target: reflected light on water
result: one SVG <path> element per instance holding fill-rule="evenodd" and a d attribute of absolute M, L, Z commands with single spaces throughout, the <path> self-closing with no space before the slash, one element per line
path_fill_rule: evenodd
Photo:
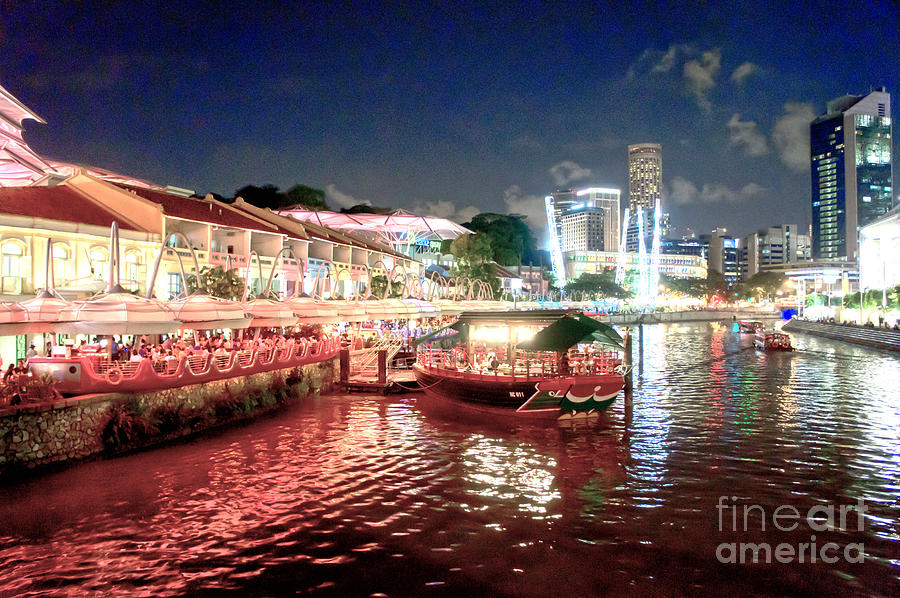
<path fill-rule="evenodd" d="M 430 595 L 621 595 L 900 595 L 898 560 L 900 549 L 900 372 L 896 356 L 794 334 L 795 353 L 766 355 L 753 350 L 750 336 L 730 332 L 730 325 L 644 326 L 632 402 L 618 400 L 608 413 L 583 424 L 558 427 L 434 413 L 421 397 L 330 396 L 304 402 L 271 417 L 176 445 L 0 485 L 0 595 L 40 594 L 167 595 L 193 594 Z M 737 536 L 719 531 L 716 506 L 720 496 L 733 496 L 771 511 L 776 507 L 853 504 L 861 496 L 869 507 L 863 531 L 833 530 L 816 534 L 820 543 L 865 542 L 866 563 L 798 566 L 720 565 L 714 555 L 721 541 L 809 542 L 809 528 L 792 533 L 753 529 Z"/>

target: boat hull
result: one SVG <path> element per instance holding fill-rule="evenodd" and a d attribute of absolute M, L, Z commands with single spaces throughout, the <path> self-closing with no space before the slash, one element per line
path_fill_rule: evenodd
<path fill-rule="evenodd" d="M 475 375 L 436 368 L 427 368 L 416 363 L 413 368 L 417 380 L 426 395 L 439 400 L 453 402 L 488 411 L 526 417 L 531 416 L 557 416 L 569 413 L 603 411 L 611 405 L 624 386 L 624 378 L 617 374 L 608 374 L 537 379 L 512 378 L 507 376 Z"/>

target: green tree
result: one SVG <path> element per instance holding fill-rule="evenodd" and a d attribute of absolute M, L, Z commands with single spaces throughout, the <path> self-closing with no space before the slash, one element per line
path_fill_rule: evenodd
<path fill-rule="evenodd" d="M 383 275 L 373 275 L 371 281 L 371 294 L 375 297 L 379 299 L 383 298 L 387 282 L 387 277 Z M 391 291 L 388 297 L 401 297 L 403 289 L 403 282 L 395 279 L 391 285 Z"/>
<path fill-rule="evenodd" d="M 493 253 L 491 245 L 491 239 L 482 232 L 469 235 L 461 235 L 451 243 L 450 251 L 458 263 L 452 275 L 458 278 L 466 277 L 481 280 L 489 284 L 493 288 L 495 293 L 500 289 L 500 283 L 492 263 L 491 264 Z"/>
<path fill-rule="evenodd" d="M 210 296 L 230 300 L 242 300 L 244 291 L 244 281 L 239 275 L 236 269 L 226 270 L 221 266 L 212 267 L 207 265 L 202 267 L 200 273 L 203 288 Z M 187 292 L 191 293 L 197 290 L 197 275 L 188 275 L 187 280 Z"/>
<path fill-rule="evenodd" d="M 538 254 L 534 237 L 525 222 L 525 217 L 520 215 L 508 215 L 492 213 L 481 213 L 472 218 L 470 222 L 463 225 L 474 232 L 486 235 L 491 241 L 491 258 L 499 264 L 505 266 L 513 266 L 522 263 L 533 264 L 538 262 Z"/>
<path fill-rule="evenodd" d="M 297 184 L 288 189 L 284 194 L 285 200 L 289 204 L 284 207 L 301 207 L 316 211 L 329 209 L 325 199 L 325 192 L 321 190 L 313 188 L 301 184 Z"/>
<path fill-rule="evenodd" d="M 712 268 L 708 268 L 705 284 L 705 290 L 704 295 L 708 301 L 717 296 L 724 299 L 728 297 L 729 287 L 728 281 L 723 274 Z"/>
<path fill-rule="evenodd" d="M 607 270 L 602 273 L 582 273 L 577 280 L 569 282 L 566 286 L 566 292 L 578 294 L 585 293 L 592 296 L 605 297 L 626 298 L 631 294 L 615 282 L 615 270 Z"/>
<path fill-rule="evenodd" d="M 761 271 L 749 278 L 741 284 L 739 294 L 743 297 L 754 297 L 758 300 L 765 298 L 772 299 L 783 286 L 786 281 L 785 275 L 778 273 Z"/>
<path fill-rule="evenodd" d="M 280 191 L 276 185 L 266 184 L 261 186 L 247 185 L 235 191 L 235 197 L 241 197 L 244 201 L 261 208 L 276 210 L 286 209 L 295 207 L 314 210 L 328 210 L 324 191 L 299 184 L 295 185 L 285 192 Z"/>
<path fill-rule="evenodd" d="M 348 208 L 341 208 L 338 212 L 345 214 L 370 214 L 389 215 L 396 211 L 396 208 L 374 206 L 369 204 L 357 204 Z"/>

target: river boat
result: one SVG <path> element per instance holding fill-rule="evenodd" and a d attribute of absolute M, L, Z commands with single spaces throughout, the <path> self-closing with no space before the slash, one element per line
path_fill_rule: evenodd
<path fill-rule="evenodd" d="M 793 351 L 789 335 L 777 332 L 766 332 L 762 330 L 756 333 L 754 340 L 754 346 L 758 349 L 766 352 L 785 351 Z"/>
<path fill-rule="evenodd" d="M 579 312 L 565 311 L 514 311 L 505 313 L 489 312 L 464 312 L 454 324 L 417 341 L 417 357 L 413 368 L 416 379 L 427 396 L 454 405 L 461 405 L 494 413 L 521 416 L 555 417 L 561 419 L 584 416 L 606 410 L 625 386 L 620 337 L 611 327 Z"/>
<path fill-rule="evenodd" d="M 763 322 L 759 321 L 747 320 L 743 320 L 739 322 L 739 331 L 742 333 L 755 334 L 759 331 L 764 330 L 764 326 Z"/>

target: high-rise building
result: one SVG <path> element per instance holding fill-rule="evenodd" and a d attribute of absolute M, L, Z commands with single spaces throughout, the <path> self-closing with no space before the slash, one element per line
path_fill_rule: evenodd
<path fill-rule="evenodd" d="M 640 229 L 638 221 L 637 212 L 629 213 L 629 222 L 626 231 L 626 251 L 634 253 L 639 251 L 639 233 Z M 654 215 L 654 209 L 649 210 L 643 210 L 643 221 L 644 239 L 645 247 L 649 248 L 652 246 Z M 669 213 L 662 213 L 660 219 L 660 238 L 667 238 L 671 236 L 671 221 Z"/>
<path fill-rule="evenodd" d="M 619 213 L 621 190 L 613 188 L 589 188 L 580 190 L 558 190 L 545 198 L 549 230 L 551 260 L 555 277 L 560 283 L 564 283 L 566 274 L 562 255 L 564 251 L 605 251 L 614 252 L 618 250 L 621 223 Z"/>
<path fill-rule="evenodd" d="M 652 212 L 655 208 L 656 202 L 661 199 L 661 145 L 656 143 L 642 143 L 628 146 L 629 180 L 629 206 L 631 214 L 636 214 L 638 205 L 642 207 L 645 212 Z"/>
<path fill-rule="evenodd" d="M 603 216 L 601 238 L 598 251 L 618 251 L 621 224 L 620 211 L 620 190 L 616 188 L 586 188 L 576 192 L 577 201 L 576 206 L 583 205 L 585 209 L 602 210 Z"/>
<path fill-rule="evenodd" d="M 857 259 L 857 229 L 873 221 L 889 211 L 893 206 L 890 96 L 883 87 L 866 95 L 846 95 L 828 102 L 826 112 L 810 124 L 810 139 L 812 186 L 812 255 L 815 260 Z"/>
<path fill-rule="evenodd" d="M 784 224 L 759 231 L 743 237 L 741 241 L 741 276 L 744 281 L 770 266 L 780 267 L 785 264 L 796 264 L 799 260 L 798 244 L 801 239 L 796 224 Z"/>
<path fill-rule="evenodd" d="M 562 252 L 573 251 L 604 251 L 604 227 L 605 211 L 600 208 L 583 208 L 576 208 L 561 217 L 561 229 L 560 244 Z"/>
<path fill-rule="evenodd" d="M 715 228 L 710 235 L 704 234 L 699 237 L 704 246 L 709 268 L 723 274 L 729 283 L 737 283 L 740 279 L 741 250 L 739 239 L 728 235 L 726 228 Z"/>

